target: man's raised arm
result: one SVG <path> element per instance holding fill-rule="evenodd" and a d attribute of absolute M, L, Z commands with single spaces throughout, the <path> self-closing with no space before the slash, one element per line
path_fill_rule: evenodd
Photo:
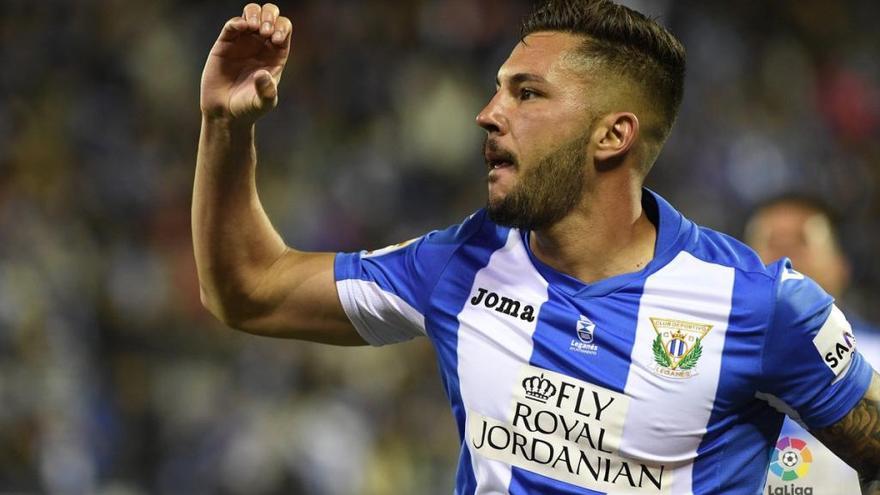
<path fill-rule="evenodd" d="M 842 420 L 827 428 L 811 431 L 815 436 L 839 457 L 858 471 L 862 486 L 862 495 L 880 495 L 880 376 L 874 371 L 872 381 L 864 397 Z"/>
<path fill-rule="evenodd" d="M 194 249 L 203 302 L 212 313 L 226 324 L 243 331 L 266 336 L 293 338 L 342 345 L 359 345 L 364 343 L 352 327 L 338 299 L 333 275 L 334 255 L 330 253 L 304 253 L 289 248 L 272 226 L 260 203 L 255 182 L 256 154 L 254 142 L 254 125 L 257 119 L 276 105 L 278 84 L 290 51 L 292 24 L 274 4 L 247 4 L 241 17 L 229 19 L 212 49 L 204 69 L 201 85 L 202 122 L 193 195 L 192 222 Z"/>

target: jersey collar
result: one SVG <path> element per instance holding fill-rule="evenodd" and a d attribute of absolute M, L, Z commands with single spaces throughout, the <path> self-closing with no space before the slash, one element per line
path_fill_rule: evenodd
<path fill-rule="evenodd" d="M 529 241 L 530 231 L 524 230 L 520 232 L 526 250 L 533 265 L 551 286 L 575 297 L 601 297 L 643 280 L 667 264 L 683 249 L 695 228 L 694 224 L 687 219 L 658 194 L 643 187 L 642 204 L 649 218 L 656 225 L 658 233 L 654 257 L 641 271 L 618 275 L 589 284 L 583 282 L 571 276 L 557 271 L 539 260 L 531 250 Z"/>

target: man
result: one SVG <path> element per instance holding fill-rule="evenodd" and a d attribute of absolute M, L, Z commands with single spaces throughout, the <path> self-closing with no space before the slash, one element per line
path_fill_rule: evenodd
<path fill-rule="evenodd" d="M 784 261 L 766 267 L 750 249 L 725 236 L 696 226 L 642 185 L 673 124 L 683 91 L 684 49 L 670 33 L 643 15 L 605 0 L 551 1 L 526 20 L 522 38 L 498 73 L 497 92 L 476 119 L 487 134 L 488 205 L 457 226 L 384 250 L 351 254 L 303 253 L 285 245 L 262 210 L 255 186 L 254 122 L 277 103 L 277 85 L 289 52 L 291 24 L 274 5 L 247 5 L 242 16 L 228 20 L 204 67 L 201 98 L 203 121 L 193 199 L 194 246 L 205 306 L 230 326 L 251 333 L 343 345 L 388 344 L 427 334 L 437 351 L 441 374 L 462 439 L 456 493 L 758 493 L 763 485 L 770 451 L 784 417 L 777 409 L 800 415 L 832 449 L 861 472 L 867 494 L 880 466 L 880 382 L 854 348 L 849 326 L 828 295 Z M 833 363 L 825 358 L 827 352 L 840 352 Z"/>
<path fill-rule="evenodd" d="M 763 262 L 768 264 L 785 256 L 789 257 L 794 267 L 814 280 L 838 301 L 842 300 L 850 281 L 850 265 L 841 247 L 834 213 L 828 205 L 814 197 L 798 194 L 785 194 L 767 200 L 756 207 L 747 222 L 745 233 L 745 241 L 756 250 Z M 798 489 L 803 493 L 857 493 L 858 480 L 852 469 L 836 457 L 793 420 L 786 419 L 772 457 L 766 493 L 782 493 L 787 489 L 792 494 Z M 880 332 L 844 308 L 848 319 L 852 324 L 861 354 L 874 364 L 880 363 Z"/>

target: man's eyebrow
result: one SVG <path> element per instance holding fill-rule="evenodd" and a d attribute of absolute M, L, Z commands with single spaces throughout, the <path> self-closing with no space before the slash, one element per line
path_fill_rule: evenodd
<path fill-rule="evenodd" d="M 527 82 L 547 83 L 547 80 L 543 77 L 537 74 L 525 73 L 518 73 L 513 75 L 508 78 L 509 83 L 513 85 L 518 85 Z M 496 85 L 500 87 L 501 83 L 500 78 L 496 77 Z"/>

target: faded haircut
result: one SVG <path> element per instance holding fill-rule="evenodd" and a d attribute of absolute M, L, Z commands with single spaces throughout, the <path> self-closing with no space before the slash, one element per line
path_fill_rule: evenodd
<path fill-rule="evenodd" d="M 612 73 L 622 75 L 641 89 L 648 102 L 660 117 L 660 129 L 654 129 L 653 137 L 659 145 L 666 139 L 675 121 L 683 96 L 686 65 L 686 54 L 684 46 L 675 36 L 655 21 L 636 11 L 608 0 L 547 0 L 537 6 L 533 13 L 524 19 L 522 29 L 522 38 L 534 33 L 548 31 L 563 32 L 586 37 L 580 49 L 581 54 Z"/>

